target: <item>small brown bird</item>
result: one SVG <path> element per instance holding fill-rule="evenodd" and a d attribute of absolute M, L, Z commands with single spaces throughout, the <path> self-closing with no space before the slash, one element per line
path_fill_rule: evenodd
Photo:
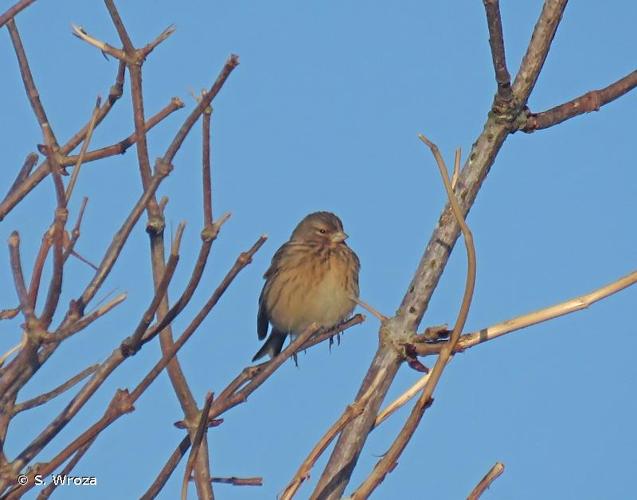
<path fill-rule="evenodd" d="M 266 281 L 260 295 L 257 322 L 257 333 L 260 340 L 264 339 L 268 332 L 268 322 L 273 326 L 268 339 L 254 357 L 254 361 L 268 354 L 272 358 L 281 352 L 284 341 L 288 334 L 294 337 L 298 335 L 313 322 L 325 328 L 334 326 L 346 319 L 352 312 L 356 304 L 354 300 L 359 294 L 358 276 L 360 264 L 357 255 L 344 243 L 348 236 L 343 230 L 342 221 L 331 212 L 316 212 L 308 215 L 294 229 L 289 241 L 282 245 L 274 255 L 270 266 L 264 275 Z"/>

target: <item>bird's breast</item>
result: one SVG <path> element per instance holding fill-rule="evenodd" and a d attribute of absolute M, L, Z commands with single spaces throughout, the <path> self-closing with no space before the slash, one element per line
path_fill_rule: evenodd
<path fill-rule="evenodd" d="M 296 271 L 292 276 L 284 272 L 277 276 L 281 286 L 276 303 L 272 303 L 269 316 L 272 323 L 280 331 L 299 334 L 314 321 L 324 327 L 331 327 L 345 319 L 354 310 L 355 302 L 351 299 L 358 296 L 357 269 L 353 268 L 348 253 L 340 253 L 332 251 L 314 255 L 313 258 L 297 262 Z M 272 283 L 272 290 L 279 288 L 277 283 Z"/>

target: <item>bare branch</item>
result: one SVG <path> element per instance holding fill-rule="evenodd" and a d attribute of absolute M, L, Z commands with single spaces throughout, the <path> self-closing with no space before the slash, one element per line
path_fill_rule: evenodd
<path fill-rule="evenodd" d="M 133 145 L 137 143 L 137 136 L 134 131 L 132 134 L 118 142 L 109 146 L 90 151 L 85 154 L 83 161 L 85 163 L 94 161 L 108 157 L 123 154 Z M 173 96 L 170 103 L 157 113 L 148 119 L 143 130 L 147 132 L 175 111 L 184 107 L 184 103 L 178 98 Z M 62 164 L 66 166 L 75 164 L 80 159 L 78 155 L 63 157 Z"/>
<path fill-rule="evenodd" d="M 121 61 L 126 62 L 127 58 L 125 52 L 91 36 L 87 33 L 83 27 L 72 24 L 72 31 L 74 35 L 89 44 L 97 48 L 104 53 L 109 55 Z"/>
<path fill-rule="evenodd" d="M 247 251 L 242 253 L 216 289 L 208 301 L 172 346 L 161 358 L 131 393 L 126 390 L 118 390 L 103 416 L 47 463 L 31 470 L 28 475 L 30 480 L 27 485 L 17 489 L 22 494 L 33 486 L 33 474 L 49 474 L 63 463 L 74 453 L 91 441 L 109 425 L 123 415 L 132 411 L 135 403 L 197 329 L 240 271 L 250 263 L 254 255 L 267 239 L 263 236 Z M 18 471 L 27 463 L 66 425 L 104 381 L 125 358 L 120 349 L 116 349 L 106 361 L 102 363 L 94 375 L 78 394 L 44 431 L 19 454 L 13 465 Z"/>
<path fill-rule="evenodd" d="M 60 474 L 63 476 L 69 474 L 77 464 L 92 445 L 93 441 L 91 441 L 83 447 L 78 450 L 73 457 L 67 464 L 63 469 Z M 59 484 L 52 480 L 46 487 L 42 489 L 38 495 L 36 500 L 44 500 L 50 497 Z"/>
<path fill-rule="evenodd" d="M 375 317 L 382 323 L 388 319 L 387 317 L 371 306 L 365 302 L 356 297 L 352 297 L 352 300 L 357 304 L 366 310 Z"/>
<path fill-rule="evenodd" d="M 515 98 L 519 101 L 519 105 L 525 105 L 533 89 L 548 54 L 550 47 L 568 1 L 569 0 L 545 0 L 540 16 L 534 28 L 533 34 L 512 87 Z"/>
<path fill-rule="evenodd" d="M 448 203 L 441 215 L 395 316 L 384 323 L 380 330 L 381 342 L 359 390 L 359 395 L 364 392 L 379 369 L 386 368 L 386 376 L 364 412 L 348 424 L 340 436 L 311 498 L 335 500 L 341 497 L 348 483 L 368 434 L 372 428 L 381 404 L 403 360 L 403 353 L 391 347 L 402 335 L 416 332 L 460 233 L 460 229 Z M 456 197 L 464 215 L 470 210 L 502 144 L 515 127 L 514 121 L 526 103 L 536 81 L 567 0 L 547 0 L 512 88 L 515 99 L 515 108 L 504 116 L 495 112 L 490 114 L 481 133 L 475 141 L 468 156 L 468 160 L 461 172 L 456 185 Z"/>
<path fill-rule="evenodd" d="M 201 114 L 205 111 L 221 89 L 232 71 L 239 65 L 239 59 L 237 55 L 231 54 L 227 60 L 219 75 L 209 91 L 205 93 L 199 103 L 187 118 L 182 126 L 177 133 L 163 157 L 164 162 L 171 163 L 186 137 Z"/>
<path fill-rule="evenodd" d="M 25 159 L 23 165 L 19 171 L 17 176 L 7 193 L 6 197 L 10 196 L 13 191 L 28 178 L 30 174 L 38 159 L 38 155 L 35 153 L 29 153 Z"/>
<path fill-rule="evenodd" d="M 142 337 L 156 313 L 161 301 L 166 293 L 175 271 L 179 260 L 179 252 L 181 241 L 185 227 L 185 223 L 181 222 L 178 227 L 173 242 L 170 256 L 165 268 L 164 274 L 156 290 L 150 305 L 144 314 L 133 334 L 122 342 L 121 347 L 122 351 L 125 356 L 132 355 L 138 351 L 142 344 Z"/>
<path fill-rule="evenodd" d="M 63 325 L 57 330 L 55 335 L 49 340 L 57 344 L 62 341 L 78 332 L 83 330 L 96 320 L 109 312 L 115 307 L 124 301 L 127 297 L 127 293 L 122 293 L 89 313 L 84 315 L 78 320 L 67 325 Z"/>
<path fill-rule="evenodd" d="M 185 467 L 184 476 L 182 483 L 181 496 L 181 500 L 187 500 L 187 494 L 189 481 L 196 457 L 199 452 L 207 427 L 208 419 L 208 413 L 213 400 L 213 396 L 211 392 L 208 392 L 206 396 L 205 403 L 201 412 L 196 429 L 189 456 Z"/>
<path fill-rule="evenodd" d="M 213 483 L 230 484 L 236 486 L 263 486 L 263 477 L 257 477 L 241 478 L 233 476 L 234 477 L 212 477 L 211 480 Z"/>
<path fill-rule="evenodd" d="M 66 196 L 67 205 L 70 200 L 73 190 L 78 178 L 81 166 L 91 140 L 94 129 L 100 109 L 101 99 L 99 96 L 96 100 L 95 106 L 90 120 L 88 129 L 81 150 L 66 188 L 65 196 Z"/>
<path fill-rule="evenodd" d="M 316 462 L 325 450 L 346 424 L 353 418 L 357 416 L 363 411 L 368 399 L 372 394 L 380 380 L 384 375 L 384 371 L 381 370 L 376 376 L 376 378 L 362 397 L 347 407 L 341 416 L 324 435 L 317 443 L 308 456 L 301 465 L 293 478 L 279 497 L 282 500 L 291 500 L 305 480 L 309 478 L 310 472 Z"/>
<path fill-rule="evenodd" d="M 483 493 L 488 489 L 495 479 L 497 479 L 504 471 L 504 463 L 496 462 L 487 473 L 476 486 L 472 491 L 467 498 L 467 500 L 478 500 Z"/>
<path fill-rule="evenodd" d="M 131 393 L 131 400 L 136 401 L 158 375 L 166 366 L 179 350 L 197 329 L 213 308 L 240 271 L 250 263 L 255 253 L 257 252 L 267 239 L 265 236 L 261 236 L 249 250 L 241 254 L 206 303 L 180 336 L 168 350 L 164 351 L 161 359 Z"/>
<path fill-rule="evenodd" d="M 65 241 L 64 261 L 66 261 L 71 254 L 74 254 L 74 248 L 79 238 L 81 225 L 85 211 L 88 201 L 88 197 L 84 197 L 80 206 L 75 224 L 71 231 L 71 237 L 69 241 Z M 96 270 L 98 269 L 91 264 L 91 265 Z"/>
<path fill-rule="evenodd" d="M 591 305 L 636 283 L 637 283 L 637 270 L 611 283 L 586 294 L 549 307 L 507 320 L 472 333 L 461 335 L 454 352 L 462 352 L 472 347 L 524 328 L 587 308 Z M 428 379 L 428 375 L 425 375 L 391 403 L 382 411 L 378 415 L 375 422 L 375 427 L 377 426 L 421 391 Z M 422 356 L 440 353 L 445 343 L 424 343 L 414 342 L 412 345 L 418 355 Z"/>
<path fill-rule="evenodd" d="M 603 106 L 611 102 L 637 87 L 637 71 L 634 71 L 626 76 L 604 88 L 590 91 L 572 100 L 543 112 L 537 113 L 529 113 L 526 119 L 521 120 L 520 130 L 524 132 L 532 132 L 538 130 L 545 129 L 581 114 L 597 111 Z"/>
<path fill-rule="evenodd" d="M 20 237 L 18 231 L 13 231 L 9 239 L 9 248 L 11 268 L 13 274 L 15 287 L 20 304 L 20 307 L 27 321 L 36 319 L 35 318 L 33 306 L 29 299 L 29 295 L 26 288 L 20 254 Z"/>
<path fill-rule="evenodd" d="M 163 488 L 182 458 L 191 446 L 190 435 L 186 435 L 179 444 L 162 468 L 160 472 L 147 491 L 141 496 L 141 500 L 151 500 L 155 498 Z"/>
<path fill-rule="evenodd" d="M 180 297 L 165 315 L 161 319 L 157 324 L 152 326 L 144 335 L 143 339 L 143 343 L 147 342 L 171 323 L 174 319 L 186 306 L 189 302 L 200 281 L 213 243 L 216 238 L 221 227 L 230 217 L 230 213 L 226 213 L 219 219 L 210 226 L 206 228 L 202 231 L 202 236 L 203 242 L 190 279 L 184 291 Z"/>
<path fill-rule="evenodd" d="M 96 371 L 100 364 L 95 364 L 88 367 L 59 386 L 52 390 L 22 403 L 18 403 L 14 406 L 13 413 L 14 415 L 18 413 L 44 404 L 68 390 L 87 377 Z"/>
<path fill-rule="evenodd" d="M 156 37 L 156 39 L 151 42 L 141 49 L 141 53 L 143 54 L 143 57 L 145 57 L 153 51 L 158 45 L 164 41 L 174 33 L 176 29 L 174 25 L 169 26 Z"/>
<path fill-rule="evenodd" d="M 15 4 L 6 11 L 0 15 L 0 28 L 20 12 L 34 2 L 36 0 L 21 0 Z"/>
<path fill-rule="evenodd" d="M 476 266 L 476 257 L 472 234 L 464 219 L 462 212 L 451 186 L 447 168 L 437 146 L 420 133 L 419 138 L 430 148 L 440 171 L 446 192 L 455 218 L 461 229 L 464 239 L 468 261 L 466 283 L 461 306 L 453 329 L 448 342 L 444 345 L 436 362 L 428 377 L 427 382 L 420 396 L 406 422 L 386 454 L 378 461 L 370 475 L 366 478 L 353 495 L 354 499 L 367 498 L 384 479 L 387 474 L 395 467 L 398 459 L 411 439 L 425 411 L 433 402 L 432 396 L 446 366 L 453 355 L 454 349 L 458 341 L 467 318 L 471 303 L 475 286 Z"/>
<path fill-rule="evenodd" d="M 134 51 L 134 47 L 121 18 L 114 4 L 113 0 L 105 0 L 105 4 L 108 10 L 114 25 L 122 42 L 124 49 L 127 53 L 131 53 Z"/>
<path fill-rule="evenodd" d="M 497 86 L 497 95 L 493 106 L 509 106 L 513 97 L 511 86 L 510 75 L 506 63 L 502 24 L 499 5 L 499 0 L 483 0 L 486 13 L 487 21 L 490 37 L 489 41 L 490 45 Z"/>
<path fill-rule="evenodd" d="M 302 345 L 297 352 L 304 351 L 327 340 L 333 341 L 331 340 L 335 335 L 339 335 L 347 330 L 351 327 L 360 324 L 365 321 L 366 317 L 360 314 L 353 315 L 353 317 L 342 323 L 325 331 L 320 331 L 310 337 L 309 340 Z"/>
<path fill-rule="evenodd" d="M 14 307 L 16 308 L 11 308 L 0 310 L 0 320 L 3 320 L 12 319 L 19 314 L 20 310 L 20 307 Z"/>
<path fill-rule="evenodd" d="M 202 117 L 202 179 L 203 201 L 204 227 L 210 226 L 213 222 L 212 199 L 212 181 L 211 177 L 210 138 L 212 108 L 209 106 L 204 109 Z"/>
<path fill-rule="evenodd" d="M 24 85 L 29 101 L 38 121 L 46 144 L 58 145 L 51 128 L 45 111 L 39 97 L 39 93 L 35 84 L 15 21 L 12 17 L 7 23 L 7 25 L 18 61 L 21 74 Z"/>
<path fill-rule="evenodd" d="M 35 171 L 18 186 L 10 192 L 0 204 L 0 221 L 36 186 L 50 173 L 50 167 L 47 160 L 39 165 Z M 95 126 L 98 126 L 108 114 L 117 100 L 123 95 L 123 87 L 125 64 L 120 62 L 114 85 L 111 87 L 108 98 L 101 107 Z M 74 135 L 65 145 L 60 148 L 59 152 L 61 156 L 66 155 L 81 143 L 86 136 L 89 124 L 87 124 Z"/>
<path fill-rule="evenodd" d="M 136 204 L 124 223 L 114 236 L 110 245 L 99 266 L 99 270 L 86 288 L 82 295 L 77 301 L 79 309 L 83 310 L 99 289 L 110 272 L 113 266 L 134 226 L 143 212 L 149 200 L 153 195 L 165 177 L 170 173 L 170 169 L 164 165 L 160 165 L 153 177 L 151 182 Z"/>

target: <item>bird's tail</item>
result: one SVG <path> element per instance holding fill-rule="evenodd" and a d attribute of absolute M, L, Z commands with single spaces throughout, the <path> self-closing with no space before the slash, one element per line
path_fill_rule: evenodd
<path fill-rule="evenodd" d="M 252 359 L 253 362 L 265 356 L 266 354 L 273 358 L 281 352 L 284 342 L 288 334 L 277 331 L 273 329 L 270 335 L 264 344 L 255 355 Z"/>

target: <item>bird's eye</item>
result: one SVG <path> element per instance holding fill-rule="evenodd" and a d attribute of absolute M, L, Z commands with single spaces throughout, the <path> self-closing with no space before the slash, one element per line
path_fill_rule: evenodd
<path fill-rule="evenodd" d="M 322 228 L 320 228 L 319 231 L 321 234 L 325 234 L 327 232 L 326 229 Z"/>

